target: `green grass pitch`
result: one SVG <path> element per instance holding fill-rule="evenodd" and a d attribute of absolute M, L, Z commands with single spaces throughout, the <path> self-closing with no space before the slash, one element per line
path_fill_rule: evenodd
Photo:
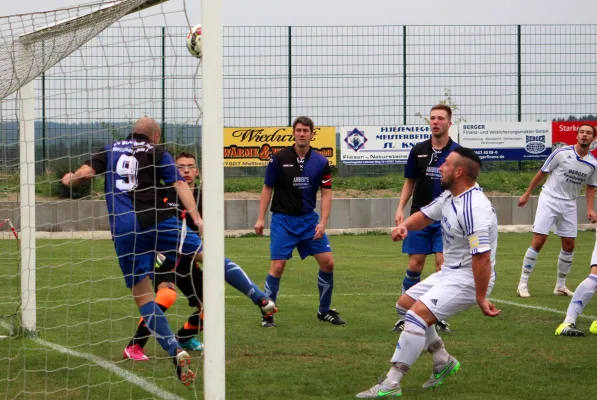
<path fill-rule="evenodd" d="M 407 264 L 400 245 L 383 236 L 331 236 L 336 266 L 333 305 L 347 321 L 347 326 L 339 327 L 317 321 L 317 265 L 312 258 L 302 261 L 297 256 L 288 263 L 281 285 L 276 329 L 261 329 L 258 308 L 230 287 L 226 288 L 226 339 L 227 397 L 231 399 L 348 399 L 373 385 L 387 370 L 398 336 L 390 330 L 396 319 L 394 305 Z M 195 386 L 187 389 L 175 380 L 171 363 L 164 359 L 165 352 L 151 338 L 146 351 L 152 360 L 146 364 L 122 360 L 122 351 L 136 327 L 139 312 L 124 284 L 110 240 L 61 241 L 39 240 L 37 255 L 37 321 L 41 339 L 75 351 L 100 358 L 126 372 L 125 378 L 87 359 L 62 353 L 23 336 L 0 340 L 0 399 L 147 399 L 156 397 L 156 390 L 186 399 L 202 398 L 203 359 L 196 353 L 194 360 L 198 375 Z M 586 399 L 594 397 L 597 335 L 580 338 L 555 337 L 554 330 L 563 319 L 570 298 L 553 296 L 559 240 L 553 235 L 542 252 L 530 281 L 531 298 L 523 300 L 515 295 L 523 255 L 530 242 L 531 234 L 500 234 L 497 258 L 497 282 L 492 295 L 503 314 L 495 319 L 486 318 L 476 307 L 451 319 L 453 333 L 443 335 L 447 349 L 462 363 L 462 371 L 433 391 L 424 391 L 421 386 L 431 373 L 431 358 L 425 353 L 403 380 L 403 399 Z M 262 285 L 268 270 L 268 238 L 239 238 L 226 240 L 227 256 L 239 263 L 254 281 Z M 0 244 L 0 314 L 11 313 L 16 305 L 18 261 L 13 240 L 2 240 Z M 572 291 L 587 276 L 590 257 L 595 241 L 594 232 L 580 232 L 568 285 Z M 180 294 L 176 304 L 167 314 L 175 331 L 192 311 Z M 139 377 L 153 384 L 153 392 L 144 390 L 130 381 Z M 586 315 L 597 315 L 597 298 L 585 310 Z M 580 318 L 578 326 L 588 332 L 590 318 Z M 508 302 L 556 310 L 560 312 L 519 307 Z"/>

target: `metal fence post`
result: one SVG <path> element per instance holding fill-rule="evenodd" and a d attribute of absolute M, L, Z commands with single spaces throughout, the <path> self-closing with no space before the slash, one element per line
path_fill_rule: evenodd
<path fill-rule="evenodd" d="M 288 25 L 288 126 L 292 126 L 292 27 Z"/>
<path fill-rule="evenodd" d="M 407 63 L 406 42 L 407 28 L 405 24 L 403 27 L 403 124 L 406 125 L 407 123 L 407 69 L 406 71 Z"/>
<path fill-rule="evenodd" d="M 165 120 L 166 98 L 166 90 L 165 85 L 166 75 L 166 32 L 165 27 L 162 27 L 161 37 L 162 39 L 161 43 L 162 57 L 161 56 L 162 62 L 161 67 L 162 71 L 161 88 L 161 94 L 162 102 L 161 107 L 162 119 L 161 124 L 162 142 L 166 144 L 166 124 Z"/>
<path fill-rule="evenodd" d="M 46 152 L 46 109 L 45 82 L 46 84 L 45 77 L 45 71 L 41 76 L 41 84 L 42 82 L 41 88 L 42 94 L 41 98 L 42 102 L 41 106 L 42 110 L 42 169 L 41 173 L 45 175 L 46 167 L 47 167 L 46 162 L 49 158 Z"/>
<path fill-rule="evenodd" d="M 522 62 L 521 39 L 521 25 L 517 25 L 517 92 L 518 110 L 517 115 L 518 113 L 518 122 L 521 122 L 522 118 L 522 75 L 521 66 Z M 520 159 L 518 162 L 518 167 L 519 173 L 522 169 L 522 162 Z"/>

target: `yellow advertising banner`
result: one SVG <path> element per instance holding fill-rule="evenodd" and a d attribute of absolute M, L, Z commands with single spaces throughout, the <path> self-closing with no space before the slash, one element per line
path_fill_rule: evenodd
<path fill-rule="evenodd" d="M 224 128 L 224 167 L 243 167 L 266 166 L 272 154 L 294 144 L 294 138 L 291 127 L 259 127 L 255 128 Z M 313 130 L 315 134 L 311 142 L 312 148 L 327 158 L 331 165 L 336 165 L 336 127 L 317 127 Z"/>

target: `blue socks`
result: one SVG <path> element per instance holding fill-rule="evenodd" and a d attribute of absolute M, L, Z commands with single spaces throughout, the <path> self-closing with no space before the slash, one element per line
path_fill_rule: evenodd
<path fill-rule="evenodd" d="M 260 300 L 266 296 L 253 282 L 247 275 L 241 267 L 229 259 L 225 257 L 225 281 L 230 285 L 250 298 L 255 305 L 260 305 Z"/>
<path fill-rule="evenodd" d="M 417 272 L 411 271 L 407 269 L 405 276 L 403 280 L 402 289 L 402 293 L 404 293 L 408 290 L 413 286 L 420 282 L 421 273 Z"/>
<path fill-rule="evenodd" d="M 277 303 L 277 296 L 279 291 L 280 279 L 282 278 L 277 278 L 269 274 L 268 275 L 264 284 L 265 294 L 266 296 L 276 303 Z"/>
<path fill-rule="evenodd" d="M 332 295 L 333 285 L 333 272 L 324 272 L 320 270 L 318 276 L 318 286 L 320 297 L 319 313 L 327 313 L 330 309 Z"/>
<path fill-rule="evenodd" d="M 329 311 L 331 303 L 333 286 L 333 272 L 327 272 L 319 271 L 318 278 L 318 286 L 320 298 L 319 313 L 325 313 Z M 280 279 L 268 274 L 264 285 L 265 295 L 275 302 L 277 303 L 277 299 L 280 283 Z"/>
<path fill-rule="evenodd" d="M 167 351 L 169 355 L 173 357 L 176 356 L 179 345 L 173 333 L 170 328 L 167 320 L 161 309 L 155 301 L 151 301 L 142 306 L 139 310 L 144 320 L 147 327 L 154 336 L 162 348 Z"/>

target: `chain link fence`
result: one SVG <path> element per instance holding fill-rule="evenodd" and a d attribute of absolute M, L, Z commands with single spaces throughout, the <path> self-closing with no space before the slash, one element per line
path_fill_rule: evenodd
<path fill-rule="evenodd" d="M 548 25 L 510 26 L 390 26 L 228 27 L 224 29 L 224 124 L 229 127 L 288 126 L 298 115 L 309 115 L 319 126 L 422 124 L 431 106 L 441 101 L 453 105 L 455 122 L 474 121 L 498 122 L 567 120 L 586 118 L 596 113 L 597 73 L 597 25 Z M 192 148 L 200 152 L 201 118 L 201 73 L 198 61 L 188 54 L 185 47 L 186 27 L 129 27 L 117 25 L 110 28 L 36 80 L 36 144 L 39 174 L 56 168 L 57 162 L 74 167 L 104 142 L 128 135 L 132 122 L 142 115 L 151 116 L 162 124 L 165 140 L 173 151 Z M 18 140 L 17 103 L 14 96 L 0 102 L 0 169 L 4 175 L 18 170 Z M 337 173 L 341 175 L 380 175 L 402 172 L 401 166 L 346 166 L 338 162 Z M 226 176 L 263 175 L 262 168 L 226 168 Z M 536 167 L 536 163 L 492 163 L 491 168 L 509 170 Z"/>

